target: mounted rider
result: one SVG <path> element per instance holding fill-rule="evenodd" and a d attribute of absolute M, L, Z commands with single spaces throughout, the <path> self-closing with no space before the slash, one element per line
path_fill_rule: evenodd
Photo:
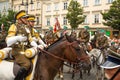
<path fill-rule="evenodd" d="M 84 26 L 84 29 L 79 32 L 78 36 L 78 40 L 83 43 L 83 44 L 87 51 L 89 48 L 91 51 L 91 46 L 89 42 L 90 38 L 90 34 L 88 30 L 90 28 L 88 26 Z"/>
<path fill-rule="evenodd" d="M 109 46 L 109 41 L 105 34 L 105 30 L 103 29 L 101 29 L 99 33 L 100 33 L 98 37 L 97 36 L 96 41 L 95 45 L 96 43 L 96 48 L 101 49 L 99 50 L 103 51 L 104 54 L 103 54 L 105 58 L 107 54 L 108 55 L 106 51 L 107 51 L 107 49 Z"/>
<path fill-rule="evenodd" d="M 35 20 L 35 16 L 33 15 L 28 15 L 27 22 L 28 20 L 28 24 L 27 24 L 30 30 L 32 38 L 34 42 L 33 43 L 34 45 L 32 46 L 37 47 L 39 46 L 40 47 L 41 45 L 41 49 L 43 47 L 47 47 L 47 46 L 42 40 L 40 37 L 39 33 L 37 31 L 34 27 Z"/>
<path fill-rule="evenodd" d="M 44 48 L 38 45 L 37 44 L 34 39 L 34 37 L 30 29 L 30 28 L 29 24 L 28 26 L 29 20 L 27 20 L 28 18 L 28 14 L 27 16 L 25 10 L 22 10 L 18 12 L 15 17 L 16 21 L 16 23 L 11 25 L 9 29 L 8 34 L 6 38 L 6 42 L 8 47 L 12 47 L 12 55 L 15 59 L 15 61 L 19 66 L 20 64 L 21 69 L 19 70 L 17 75 L 16 76 L 15 80 L 23 80 L 31 67 L 31 62 L 29 58 L 33 57 L 33 55 L 34 57 L 36 52 L 37 54 L 37 50 L 38 46 L 39 48 Z M 40 43 L 40 39 L 37 37 L 39 40 Z M 33 50 L 35 51 L 32 51 Z"/>

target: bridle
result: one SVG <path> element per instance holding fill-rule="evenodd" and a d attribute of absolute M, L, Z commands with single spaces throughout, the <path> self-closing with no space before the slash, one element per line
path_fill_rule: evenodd
<path fill-rule="evenodd" d="M 45 50 L 39 48 L 39 51 L 40 49 L 41 53 L 45 53 L 53 57 L 62 61 L 64 61 L 69 62 L 73 64 L 77 64 L 77 62 L 74 62 L 64 58 L 62 58 L 56 55 L 52 54 L 52 53 Z M 67 44 L 67 48 L 68 48 L 73 52 L 71 53 L 75 54 L 76 58 L 77 56 L 77 55 L 74 49 L 76 48 L 73 46 L 73 45 L 78 42 L 75 41 L 73 42 L 70 43 L 70 42 L 65 43 Z M 77 59 L 78 59 L 78 58 L 77 57 Z M 80 58 L 79 59 L 80 61 Z"/>

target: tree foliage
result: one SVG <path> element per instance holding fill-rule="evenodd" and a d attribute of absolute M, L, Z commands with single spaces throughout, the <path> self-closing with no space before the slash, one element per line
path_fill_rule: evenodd
<path fill-rule="evenodd" d="M 77 1 L 71 0 L 71 1 L 68 7 L 68 11 L 67 16 L 68 22 L 69 22 L 72 29 L 74 29 L 78 28 L 78 25 L 82 23 L 84 21 L 85 17 L 83 14 L 83 9 L 79 3 Z"/>
<path fill-rule="evenodd" d="M 110 7 L 109 11 L 107 12 L 102 13 L 103 17 L 103 19 L 106 21 L 104 22 L 103 23 L 103 24 L 111 27 L 114 29 L 116 29 L 120 30 L 120 0 L 115 0 Z"/>
<path fill-rule="evenodd" d="M 14 12 L 14 11 L 9 9 L 7 14 L 0 14 L 0 27 L 3 23 L 4 27 L 4 30 L 7 31 L 12 23 L 14 23 L 14 16 L 16 12 Z"/>

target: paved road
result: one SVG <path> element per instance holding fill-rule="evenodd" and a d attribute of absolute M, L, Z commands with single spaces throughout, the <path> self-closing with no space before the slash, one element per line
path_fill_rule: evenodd
<path fill-rule="evenodd" d="M 72 76 L 71 73 L 67 73 L 69 70 L 69 68 L 65 66 L 64 67 L 64 76 L 63 74 L 64 78 L 63 80 L 97 80 L 96 75 L 96 69 L 93 69 L 92 67 L 91 72 L 90 76 L 88 76 L 85 72 L 83 75 L 83 79 L 80 79 L 79 77 L 79 73 L 76 73 L 75 78 L 73 79 L 70 77 Z M 58 78 L 58 74 L 55 79 L 56 80 L 60 80 L 62 79 Z M 103 80 L 101 79 L 100 79 L 98 80 Z M 104 78 L 104 80 L 105 80 L 105 79 Z"/>

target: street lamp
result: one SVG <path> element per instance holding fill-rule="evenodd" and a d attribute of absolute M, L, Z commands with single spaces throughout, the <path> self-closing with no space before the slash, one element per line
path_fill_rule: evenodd
<path fill-rule="evenodd" d="M 29 0 L 26 0 L 26 3 L 25 1 L 24 3 L 25 0 L 23 0 L 22 1 L 21 5 L 26 7 L 26 12 L 28 15 L 28 8 L 29 4 L 33 4 L 33 1 L 31 0 L 30 1 L 30 3 L 28 3 Z"/>

